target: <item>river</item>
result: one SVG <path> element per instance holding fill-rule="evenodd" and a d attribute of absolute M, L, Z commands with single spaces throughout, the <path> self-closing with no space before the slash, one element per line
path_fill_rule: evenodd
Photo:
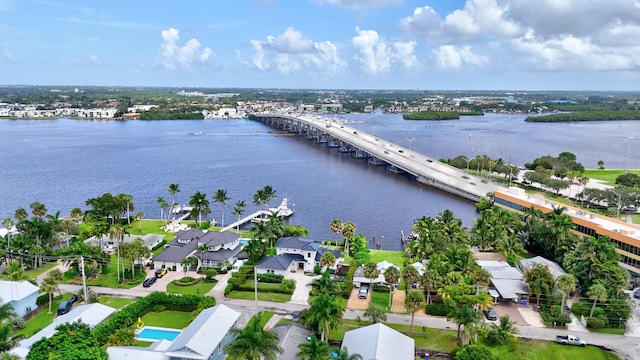
<path fill-rule="evenodd" d="M 328 225 L 333 218 L 355 221 L 358 232 L 380 243 L 383 249 L 400 249 L 400 230 L 409 231 L 414 219 L 425 215 L 433 216 L 449 208 L 469 226 L 476 215 L 473 203 L 452 196 L 335 152 L 296 137 L 276 137 L 268 133 L 268 127 L 250 120 L 111 121 L 59 120 L 0 120 L 0 219 L 11 217 L 18 206 L 28 209 L 30 203 L 37 201 L 44 203 L 51 214 L 57 211 L 67 215 L 74 206 L 86 209 L 85 200 L 108 192 L 133 194 L 136 211 L 144 212 L 146 218 L 160 218 L 160 210 L 155 200 L 160 196 L 172 200 L 166 189 L 170 183 L 179 183 L 181 191 L 176 200 L 185 205 L 191 194 L 200 191 L 211 197 L 216 189 L 225 189 L 231 199 L 225 207 L 227 224 L 233 219 L 230 214 L 236 200 L 248 202 L 247 214 L 257 209 L 250 202 L 255 191 L 270 184 L 280 196 L 271 203 L 274 207 L 284 195 L 296 212 L 289 222 L 307 227 L 312 239 L 334 239 Z M 464 117 L 460 120 L 432 122 L 403 120 L 401 115 L 375 113 L 347 115 L 351 126 L 436 158 L 483 154 L 521 165 L 540 155 L 556 155 L 563 151 L 574 152 L 586 168 L 595 168 L 598 160 L 604 160 L 606 168 L 624 168 L 629 150 L 629 168 L 638 168 L 640 138 L 627 139 L 640 133 L 640 122 L 630 121 L 575 123 L 524 123 L 524 115 L 487 115 L 483 117 Z M 212 216 L 220 221 L 220 205 L 211 201 Z"/>

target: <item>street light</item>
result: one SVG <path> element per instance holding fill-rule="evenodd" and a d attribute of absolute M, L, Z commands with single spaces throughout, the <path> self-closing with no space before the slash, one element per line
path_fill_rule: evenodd
<path fill-rule="evenodd" d="M 409 150 L 411 150 L 411 145 L 413 140 L 415 140 L 415 137 L 414 137 L 410 139 L 409 138 L 405 138 L 409 143 Z"/>
<path fill-rule="evenodd" d="M 617 209 L 617 213 L 616 218 L 618 221 L 620 212 L 621 204 L 621 194 L 618 193 L 618 192 L 611 190 L 609 190 L 613 193 L 618 196 L 618 201 L 616 205 Z"/>
<path fill-rule="evenodd" d="M 635 138 L 633 137 L 628 137 L 628 147 L 627 156 L 625 164 L 625 174 L 627 173 L 628 169 L 628 165 L 630 153 L 630 148 L 631 140 Z"/>
<path fill-rule="evenodd" d="M 370 125 L 370 126 L 372 130 L 372 135 L 375 136 L 375 128 L 379 125 Z"/>
<path fill-rule="evenodd" d="M 467 174 L 469 174 L 469 166 L 471 159 L 465 158 L 467 157 L 462 157 L 463 160 L 466 161 L 467 165 Z"/>

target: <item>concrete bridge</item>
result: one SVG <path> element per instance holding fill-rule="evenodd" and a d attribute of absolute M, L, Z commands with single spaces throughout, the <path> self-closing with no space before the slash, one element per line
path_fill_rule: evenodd
<path fill-rule="evenodd" d="M 464 171 L 442 163 L 437 160 L 349 126 L 343 120 L 307 114 L 295 114 L 263 113 L 254 115 L 255 119 L 280 131 L 306 138 L 320 144 L 324 144 L 328 147 L 335 148 L 340 152 L 347 153 L 356 158 L 366 159 L 372 165 L 385 165 L 389 171 L 397 173 L 405 173 L 414 178 L 421 183 L 473 201 L 477 201 L 488 193 L 505 188 L 499 185 L 478 176 L 468 174 Z"/>

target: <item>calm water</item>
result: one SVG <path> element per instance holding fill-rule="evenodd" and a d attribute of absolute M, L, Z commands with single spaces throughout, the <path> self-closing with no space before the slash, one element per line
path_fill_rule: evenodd
<path fill-rule="evenodd" d="M 187 203 L 190 195 L 200 190 L 210 196 L 219 188 L 225 189 L 232 200 L 226 206 L 226 223 L 230 222 L 233 203 L 240 199 L 248 203 L 247 213 L 256 209 L 250 202 L 256 190 L 270 184 L 280 197 L 271 204 L 276 206 L 283 195 L 288 197 L 296 212 L 290 222 L 310 228 L 310 238 L 333 239 L 328 225 L 333 218 L 355 221 L 358 232 L 382 242 L 383 249 L 400 249 L 400 230 L 409 231 L 415 218 L 425 215 L 434 216 L 445 209 L 450 209 L 468 225 L 476 215 L 473 204 L 426 187 L 355 159 L 348 158 L 299 138 L 271 136 L 264 125 L 248 120 L 169 121 L 78 121 L 61 119 L 52 121 L 0 121 L 0 219 L 12 216 L 17 207 L 28 207 L 33 200 L 43 202 L 51 213 L 68 214 L 73 207 L 85 208 L 85 200 L 108 192 L 133 194 L 136 211 L 142 211 L 147 218 L 159 218 L 160 212 L 155 200 L 161 195 L 170 202 L 167 186 L 171 183 L 179 183 L 181 191 L 176 198 L 179 203 Z M 623 168 L 627 157 L 628 136 L 640 135 L 640 122 L 612 122 L 565 124 L 525 124 L 521 115 L 491 115 L 439 122 L 403 121 L 400 115 L 365 114 L 347 116 L 353 126 L 408 147 L 410 142 L 413 149 L 434 157 L 453 157 L 459 154 L 484 154 L 520 165 L 540 155 L 572 151 L 587 168 L 596 167 L 597 160 L 604 160 L 606 168 Z M 640 168 L 637 138 L 631 141 L 629 168 Z M 220 220 L 220 205 L 211 202 L 213 217 Z M 201 131 L 203 135 L 197 136 L 188 134 Z"/>

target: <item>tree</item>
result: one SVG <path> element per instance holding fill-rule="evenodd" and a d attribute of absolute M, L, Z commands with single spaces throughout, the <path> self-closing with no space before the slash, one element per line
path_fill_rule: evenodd
<path fill-rule="evenodd" d="M 307 342 L 303 342 L 298 345 L 299 350 L 296 354 L 297 358 L 304 360 L 327 360 L 332 359 L 331 352 L 332 354 L 332 350 L 327 342 L 320 340 L 316 338 L 315 334 L 311 334 L 310 338 Z"/>
<path fill-rule="evenodd" d="M 140 212 L 137 212 L 134 216 L 135 220 L 138 222 L 138 226 L 139 234 L 141 231 L 142 221 L 141 221 L 144 217 L 144 213 Z"/>
<path fill-rule="evenodd" d="M 277 196 L 276 192 L 270 185 L 266 185 L 262 190 L 263 190 L 264 201 L 267 209 L 269 208 L 270 200 L 273 199 L 277 198 Z"/>
<path fill-rule="evenodd" d="M 546 265 L 540 264 L 534 264 L 530 269 L 526 271 L 525 276 L 525 280 L 529 285 L 529 292 L 535 294 L 538 304 L 540 304 L 542 294 L 543 295 L 550 295 L 554 291 L 555 282 L 553 277 Z"/>
<path fill-rule="evenodd" d="M 455 352 L 454 359 L 457 360 L 499 360 L 496 356 L 491 353 L 491 351 L 484 346 L 476 344 L 467 344 Z"/>
<path fill-rule="evenodd" d="M 336 293 L 340 291 L 340 283 L 337 282 L 331 279 L 329 271 L 325 271 L 319 278 L 313 280 L 311 284 L 314 290 L 314 294 L 332 294 Z"/>
<path fill-rule="evenodd" d="M 450 314 L 454 322 L 456 322 L 458 326 L 457 333 L 457 337 L 458 341 L 465 345 L 466 339 L 465 335 L 467 326 L 476 323 L 479 319 L 479 314 L 477 310 L 469 304 L 462 304 L 462 306 L 457 307 L 453 308 L 452 313 Z"/>
<path fill-rule="evenodd" d="M 344 347 L 340 349 L 334 349 L 335 356 L 335 360 L 362 360 L 362 356 L 361 355 L 356 353 L 352 354 L 350 354 L 347 347 Z"/>
<path fill-rule="evenodd" d="M 556 287 L 562 291 L 562 295 L 561 306 L 564 306 L 566 297 L 575 290 L 577 283 L 577 278 L 572 274 L 563 274 L 556 279 Z"/>
<path fill-rule="evenodd" d="M 310 307 L 302 311 L 301 316 L 304 324 L 321 332 L 321 339 L 324 341 L 329 332 L 333 329 L 336 329 L 341 324 L 344 310 L 337 302 L 335 297 L 327 294 L 321 294 L 311 302 Z"/>
<path fill-rule="evenodd" d="M 120 201 L 123 205 L 125 210 L 126 210 L 127 223 L 130 228 L 131 224 L 130 219 L 131 221 L 130 212 L 136 209 L 135 208 L 133 201 L 133 196 L 129 194 L 118 194 L 118 197 Z"/>
<path fill-rule="evenodd" d="M 171 183 L 173 184 L 169 184 L 167 191 L 171 196 L 172 198 L 171 207 L 171 211 L 173 215 L 173 220 L 175 220 L 175 214 L 176 214 L 174 210 L 175 206 L 176 206 L 175 197 L 178 192 L 180 192 L 179 184 L 175 183 Z"/>
<path fill-rule="evenodd" d="M 208 214 L 210 211 L 209 204 L 210 204 L 206 197 L 206 194 L 197 192 L 190 196 L 189 204 L 192 208 L 191 213 L 190 211 L 191 216 L 195 219 L 196 227 L 198 227 L 203 214 Z"/>
<path fill-rule="evenodd" d="M 615 184 L 627 187 L 639 187 L 640 185 L 640 178 L 637 174 L 631 173 L 628 173 L 617 176 L 615 180 Z"/>
<path fill-rule="evenodd" d="M 246 327 L 241 330 L 237 328 L 231 329 L 235 336 L 233 340 L 227 344 L 224 348 L 227 360 L 276 360 L 278 355 L 283 353 L 283 349 L 279 345 L 279 339 L 277 335 L 263 329 L 262 325 L 262 311 L 250 320 Z"/>
<path fill-rule="evenodd" d="M 605 302 L 607 298 L 607 289 L 605 285 L 600 281 L 596 281 L 593 285 L 590 286 L 587 292 L 589 299 L 593 300 L 593 304 L 589 316 L 593 318 L 593 313 L 594 313 L 597 302 Z"/>
<path fill-rule="evenodd" d="M 161 219 L 163 222 L 166 218 L 168 221 L 168 216 L 166 213 L 166 211 L 169 206 L 169 205 L 163 197 L 158 197 L 156 201 L 161 211 Z"/>
<path fill-rule="evenodd" d="M 347 221 L 347 222 L 342 224 L 342 230 L 343 238 L 345 253 L 347 254 L 351 254 L 349 251 L 349 240 L 355 235 L 356 229 L 356 225 L 355 223 L 351 221 Z"/>
<path fill-rule="evenodd" d="M 227 194 L 226 190 L 222 189 L 217 189 L 214 195 L 214 202 L 219 203 L 221 206 L 221 227 L 224 227 L 225 222 L 224 211 L 224 207 L 226 204 L 226 202 L 231 199 L 227 196 Z"/>
<path fill-rule="evenodd" d="M 392 294 L 394 287 L 394 285 L 398 283 L 401 275 L 400 271 L 397 267 L 393 266 L 389 266 L 384 272 L 384 274 L 385 282 L 389 284 L 389 309 L 391 309 L 392 305 Z"/>
<path fill-rule="evenodd" d="M 239 231 L 240 222 L 240 218 L 243 214 L 245 212 L 245 208 L 246 206 L 245 201 L 241 200 L 237 200 L 234 206 L 233 213 L 232 211 L 231 215 L 237 216 L 237 221 L 238 225 L 236 230 Z"/>
<path fill-rule="evenodd" d="M 81 220 L 84 215 L 84 213 L 80 208 L 76 207 L 71 210 L 70 215 L 73 220 L 77 221 Z"/>
<path fill-rule="evenodd" d="M 27 219 L 28 218 L 28 214 L 26 210 L 23 208 L 19 208 L 15 210 L 14 214 L 14 218 L 19 222 L 20 222 Z"/>
<path fill-rule="evenodd" d="M 506 315 L 499 318 L 499 325 L 491 324 L 487 338 L 488 341 L 493 345 L 498 345 L 504 343 L 507 339 L 512 337 L 519 332 L 514 322 L 510 320 L 509 316 Z"/>
<path fill-rule="evenodd" d="M 18 281 L 26 279 L 25 270 L 24 265 L 19 262 L 19 261 L 14 259 L 12 261 L 7 268 L 7 271 L 11 280 L 14 281 Z"/>
<path fill-rule="evenodd" d="M 48 360 L 52 359 L 79 360 L 86 359 L 103 360 L 107 360 L 108 356 L 105 348 L 101 347 L 99 342 L 92 334 L 90 327 L 86 324 L 79 322 L 61 324 L 57 327 L 54 335 L 48 338 L 44 337 L 32 345 L 26 360 Z"/>
<path fill-rule="evenodd" d="M 209 250 L 209 248 L 207 244 L 199 244 L 197 248 L 197 251 L 201 253 L 202 265 L 203 272 L 205 269 L 206 271 L 207 263 L 207 254 Z"/>
<path fill-rule="evenodd" d="M 413 266 L 405 266 L 402 271 L 402 277 L 405 282 L 410 287 L 417 282 L 420 276 L 418 270 Z"/>
<path fill-rule="evenodd" d="M 369 262 L 364 265 L 363 271 L 366 278 L 370 279 L 370 288 L 373 292 L 373 283 L 372 285 L 373 279 L 374 279 L 378 277 L 380 273 L 375 262 Z"/>
<path fill-rule="evenodd" d="M 189 257 L 185 257 L 187 258 L 183 258 L 181 261 L 182 268 L 184 272 L 184 276 L 186 277 L 187 276 L 187 272 L 192 263 L 193 258 Z"/>
<path fill-rule="evenodd" d="M 266 243 L 260 240 L 255 240 L 256 239 L 249 241 L 247 245 L 243 249 L 248 255 L 251 262 L 255 263 L 266 253 L 267 249 Z"/>
<path fill-rule="evenodd" d="M 15 311 L 13 307 L 9 302 L 4 304 L 0 305 L 0 354 L 6 353 L 18 344 L 19 337 L 14 334 L 14 321 L 18 316 Z"/>
<path fill-rule="evenodd" d="M 364 317 L 370 319 L 372 323 L 376 323 L 385 322 L 387 319 L 386 313 L 384 308 L 375 304 L 371 303 L 367 309 L 364 314 Z"/>
<path fill-rule="evenodd" d="M 331 232 L 332 232 L 336 235 L 342 233 L 343 228 L 343 224 L 341 220 L 337 218 L 334 218 L 331 222 L 329 226 Z"/>
<path fill-rule="evenodd" d="M 332 252 L 328 251 L 321 256 L 320 260 L 320 264 L 324 267 L 330 267 L 334 265 L 336 261 L 336 257 L 335 256 Z"/>
<path fill-rule="evenodd" d="M 603 160 L 599 160 L 597 163 L 597 165 L 600 170 L 604 170 L 605 166 L 605 164 Z"/>
<path fill-rule="evenodd" d="M 37 202 L 35 202 L 29 205 L 32 211 L 33 216 L 37 218 L 41 218 L 45 216 L 47 212 L 47 210 L 44 204 Z"/>
<path fill-rule="evenodd" d="M 407 310 L 411 313 L 411 320 L 409 332 L 411 335 L 413 326 L 415 313 L 419 310 L 425 307 L 426 303 L 424 297 L 422 293 L 418 291 L 409 291 L 405 299 L 405 306 Z"/>
<path fill-rule="evenodd" d="M 120 263 L 121 253 L 120 255 L 121 250 L 120 243 L 124 240 L 124 236 L 126 232 L 125 229 L 118 225 L 114 225 L 109 228 L 109 238 L 115 241 L 117 245 L 116 247 L 117 253 L 116 255 L 117 259 L 117 279 L 119 284 L 121 282 L 120 271 Z M 122 278 L 122 282 L 124 282 L 124 269 L 123 271 Z M 123 265 L 124 268 L 124 262 Z"/>
<path fill-rule="evenodd" d="M 40 285 L 40 291 L 49 295 L 48 314 L 52 313 L 51 305 L 52 307 L 52 298 L 53 294 L 58 288 L 58 284 L 56 280 L 52 276 L 48 275 L 44 277 Z"/>

